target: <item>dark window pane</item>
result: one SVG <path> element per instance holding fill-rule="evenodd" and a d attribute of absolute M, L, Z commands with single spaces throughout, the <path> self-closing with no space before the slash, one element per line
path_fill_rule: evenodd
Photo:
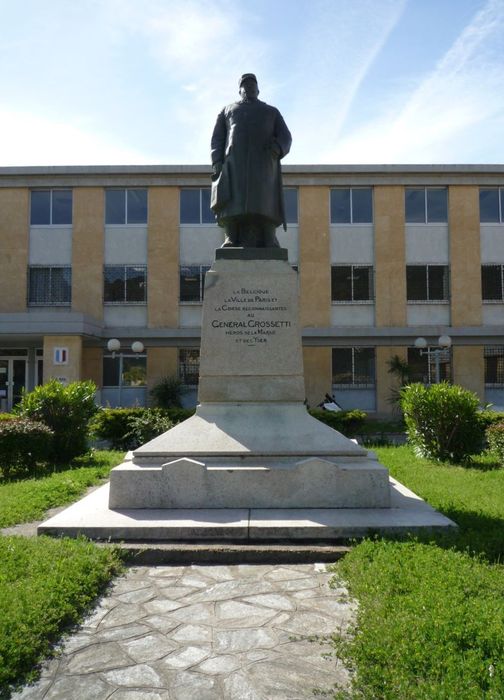
<path fill-rule="evenodd" d="M 480 207 L 480 222 L 485 223 L 495 223 L 499 222 L 499 190 L 495 188 L 493 189 L 480 189 L 479 197 Z"/>
<path fill-rule="evenodd" d="M 448 269 L 444 266 L 429 266 L 428 271 L 428 283 L 429 287 L 428 294 L 430 300 L 444 300 L 448 299 Z"/>
<path fill-rule="evenodd" d="M 125 297 L 124 266 L 107 266 L 104 270 L 104 302 L 125 302 Z"/>
<path fill-rule="evenodd" d="M 179 377 L 183 384 L 197 386 L 199 379 L 199 359 L 200 355 L 198 349 L 179 349 Z"/>
<path fill-rule="evenodd" d="M 122 370 L 122 386 L 132 386 L 137 387 L 146 385 L 146 357 L 123 357 Z"/>
<path fill-rule="evenodd" d="M 200 301 L 200 270 L 199 265 L 195 267 L 180 267 L 180 301 Z"/>
<path fill-rule="evenodd" d="M 410 368 L 410 377 L 412 383 L 417 382 L 424 384 L 429 384 L 428 356 L 426 352 L 421 353 L 417 348 L 408 348 L 408 364 Z"/>
<path fill-rule="evenodd" d="M 53 303 L 70 303 L 71 299 L 71 268 L 51 268 L 51 276 L 50 299 Z"/>
<path fill-rule="evenodd" d="M 31 218 L 30 220 L 32 225 L 50 225 L 50 199 L 51 195 L 50 191 L 31 191 Z"/>
<path fill-rule="evenodd" d="M 352 301 L 351 266 L 333 266 L 331 269 L 331 279 L 332 301 Z"/>
<path fill-rule="evenodd" d="M 484 350 L 485 374 L 485 384 L 495 384 L 504 385 L 504 346 L 487 346 Z"/>
<path fill-rule="evenodd" d="M 202 204 L 201 202 L 202 210 L 202 223 L 214 224 L 216 222 L 214 213 L 210 210 L 210 196 L 211 192 L 210 188 L 205 188 L 201 190 Z"/>
<path fill-rule="evenodd" d="M 372 188 L 352 189 L 352 219 L 353 223 L 372 223 Z"/>
<path fill-rule="evenodd" d="M 120 366 L 120 356 L 113 357 L 103 357 L 103 386 L 119 386 Z"/>
<path fill-rule="evenodd" d="M 407 285 L 407 301 L 428 300 L 427 289 L 427 281 L 426 266 L 408 265 L 406 269 Z"/>
<path fill-rule="evenodd" d="M 504 189 L 503 187 L 500 191 L 500 195 L 501 211 L 500 209 L 501 222 L 503 222 L 504 224 Z"/>
<path fill-rule="evenodd" d="M 374 348 L 354 348 L 354 384 L 374 384 L 375 380 L 375 357 Z"/>
<path fill-rule="evenodd" d="M 297 189 L 293 188 L 284 188 L 283 192 L 284 194 L 284 199 L 286 222 L 289 224 L 298 224 L 298 193 Z"/>
<path fill-rule="evenodd" d="M 353 384 L 352 361 L 352 348 L 333 348 L 332 353 L 332 384 Z"/>
<path fill-rule="evenodd" d="M 127 192 L 127 224 L 142 224 L 147 223 L 147 189 L 129 189 Z"/>
<path fill-rule="evenodd" d="M 425 192 L 424 188 L 418 189 L 407 188 L 405 191 L 405 215 L 407 223 L 425 223 Z"/>
<path fill-rule="evenodd" d="M 52 194 L 52 223 L 56 225 L 72 225 L 72 190 L 54 190 Z"/>
<path fill-rule="evenodd" d="M 180 193 L 180 223 L 185 224 L 200 224 L 200 189 L 182 189 Z"/>
<path fill-rule="evenodd" d="M 331 223 L 351 223 L 350 214 L 350 189 L 333 189 L 330 194 L 331 216 Z"/>
<path fill-rule="evenodd" d="M 126 267 L 126 302 L 146 302 L 146 271 L 144 267 Z"/>
<path fill-rule="evenodd" d="M 125 224 L 125 199 L 126 195 L 125 190 L 106 190 L 106 224 Z"/>
<path fill-rule="evenodd" d="M 481 269 L 482 279 L 482 296 L 483 300 L 503 300 L 502 280 L 501 265 L 483 265 Z"/>
<path fill-rule="evenodd" d="M 442 222 L 447 222 L 447 188 L 441 189 L 427 189 L 427 221 L 431 223 Z"/>
<path fill-rule="evenodd" d="M 35 304 L 47 302 L 49 301 L 50 293 L 50 268 L 30 268 L 29 273 L 29 303 Z"/>
<path fill-rule="evenodd" d="M 373 299 L 372 286 L 372 268 L 368 266 L 353 266 L 353 301 L 367 301 Z"/>

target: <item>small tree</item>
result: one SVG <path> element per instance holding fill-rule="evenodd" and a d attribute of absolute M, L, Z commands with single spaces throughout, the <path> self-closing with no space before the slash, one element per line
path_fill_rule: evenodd
<path fill-rule="evenodd" d="M 75 457 L 85 453 L 87 449 L 88 424 L 93 415 L 99 410 L 95 402 L 96 385 L 91 381 L 78 381 L 65 386 L 53 379 L 45 384 L 37 387 L 32 392 L 24 394 L 16 409 L 17 414 L 44 423 L 54 432 L 52 458 L 58 464 L 70 461 Z"/>
<path fill-rule="evenodd" d="M 388 369 L 388 373 L 397 379 L 397 386 L 392 387 L 389 401 L 392 405 L 394 411 L 400 411 L 401 397 L 401 392 L 402 388 L 411 382 L 411 368 L 409 364 L 398 355 L 396 354 L 387 361 Z"/>
<path fill-rule="evenodd" d="M 472 454 L 479 453 L 483 448 L 484 426 L 479 417 L 479 400 L 477 395 L 459 386 L 442 382 L 428 387 L 418 383 L 404 387 L 401 391 L 401 403 L 409 441 L 418 453 L 426 457 L 438 460 L 450 460 L 458 463 L 464 461 Z"/>
<path fill-rule="evenodd" d="M 154 401 L 155 407 L 162 408 L 180 408 L 182 405 L 181 401 L 183 390 L 183 385 L 180 379 L 175 376 L 167 376 L 160 380 L 153 388 L 150 393 Z"/>

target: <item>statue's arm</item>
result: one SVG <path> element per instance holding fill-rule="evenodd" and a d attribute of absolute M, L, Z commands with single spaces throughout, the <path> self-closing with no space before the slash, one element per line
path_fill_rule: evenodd
<path fill-rule="evenodd" d="M 277 109 L 277 113 L 275 123 L 275 133 L 274 135 L 275 141 L 280 150 L 279 157 L 282 158 L 289 153 L 292 142 L 292 136 L 280 112 Z"/>
<path fill-rule="evenodd" d="M 223 164 L 225 151 L 227 131 L 224 109 L 218 115 L 211 139 L 211 161 L 213 170 L 215 175 L 219 174 Z"/>

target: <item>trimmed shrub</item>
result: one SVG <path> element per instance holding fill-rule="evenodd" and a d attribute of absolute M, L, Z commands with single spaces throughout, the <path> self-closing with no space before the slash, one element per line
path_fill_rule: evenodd
<path fill-rule="evenodd" d="M 127 443 L 127 449 L 134 449 L 167 431 L 174 425 L 169 417 L 156 409 L 145 409 L 142 414 L 130 418 L 129 425 L 129 429 L 125 436 Z"/>
<path fill-rule="evenodd" d="M 96 385 L 91 381 L 85 381 L 75 382 L 65 386 L 56 380 L 52 380 L 47 383 L 37 387 L 31 392 L 23 395 L 20 404 L 15 408 L 18 414 L 44 423 L 54 431 L 52 458 L 57 464 L 66 463 L 87 451 L 88 424 L 93 415 L 99 410 L 95 403 Z"/>
<path fill-rule="evenodd" d="M 483 447 L 484 427 L 479 415 L 479 400 L 476 394 L 459 386 L 442 382 L 429 386 L 414 383 L 401 389 L 401 405 L 404 415 L 408 440 L 418 454 L 425 457 L 441 461 L 449 460 L 459 464 L 474 454 L 480 453 Z"/>
<path fill-rule="evenodd" d="M 360 432 L 365 422 L 367 415 L 365 412 L 359 409 L 355 409 L 348 411 L 328 411 L 320 409 L 313 409 L 309 411 L 311 416 L 340 432 L 347 437 L 353 437 Z"/>
<path fill-rule="evenodd" d="M 181 380 L 175 376 L 167 376 L 160 380 L 153 388 L 150 392 L 151 397 L 153 398 L 154 406 L 160 408 L 181 408 L 181 402 L 183 387 Z"/>
<path fill-rule="evenodd" d="M 137 435 L 141 434 L 141 438 L 135 437 L 135 432 L 140 429 L 134 426 L 141 424 L 143 415 L 148 411 L 156 414 L 170 422 L 170 427 L 188 418 L 194 414 L 194 409 L 183 409 L 179 408 L 167 409 L 123 408 L 104 408 L 93 419 L 91 426 L 92 435 L 98 439 L 107 441 L 113 449 L 124 450 L 134 449 L 139 443 L 132 447 L 133 441 L 140 439 L 145 442 L 144 436 L 149 433 L 139 431 Z M 163 428 L 158 432 L 164 432 L 167 428 Z M 160 424 L 155 422 L 156 430 Z M 139 418 L 139 423 L 134 423 Z"/>
<path fill-rule="evenodd" d="M 0 423 L 3 422 L 15 420 L 18 418 L 15 414 L 9 413 L 0 413 Z"/>
<path fill-rule="evenodd" d="M 504 421 L 490 425 L 486 430 L 486 439 L 490 450 L 495 454 L 499 461 L 500 465 L 504 467 Z"/>
<path fill-rule="evenodd" d="M 14 474 L 30 475 L 35 469 L 38 463 L 46 463 L 51 455 L 54 432 L 43 423 L 23 418 L 0 421 L 0 466 L 3 476 L 7 478 Z"/>

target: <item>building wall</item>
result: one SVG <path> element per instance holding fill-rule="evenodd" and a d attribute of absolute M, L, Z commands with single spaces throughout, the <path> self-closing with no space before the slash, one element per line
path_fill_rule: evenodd
<path fill-rule="evenodd" d="M 177 327 L 179 320 L 178 306 L 179 292 L 179 187 L 155 187 L 149 190 L 148 254 L 148 324 L 149 328 Z"/>
<path fill-rule="evenodd" d="M 325 394 L 331 391 L 332 379 L 332 355 L 330 347 L 303 347 L 303 358 L 305 377 L 305 388 L 306 398 L 311 408 L 315 408 L 324 398 Z"/>
<path fill-rule="evenodd" d="M 175 347 L 151 347 L 147 349 L 147 386 L 149 391 L 162 379 L 168 377 L 176 377 L 178 370 L 178 349 Z"/>
<path fill-rule="evenodd" d="M 44 379 L 44 383 L 54 378 L 66 384 L 82 379 L 82 337 L 78 336 L 67 336 L 59 335 L 57 336 L 44 336 L 43 347 Z M 54 359 L 54 352 L 55 348 L 66 348 L 68 351 L 68 362 L 64 365 L 55 364 Z"/>
<path fill-rule="evenodd" d="M 104 254 L 104 190 L 100 187 L 78 187 L 73 189 L 73 229 L 72 252 L 72 309 L 81 312 L 99 320 L 103 318 L 103 276 Z"/>
<path fill-rule="evenodd" d="M 485 399 L 484 372 L 484 346 L 455 346 L 452 353 L 453 361 L 453 382 L 462 386 L 476 393 L 483 403 Z"/>
<path fill-rule="evenodd" d="M 0 312 L 21 312 L 26 309 L 27 289 L 27 273 L 29 230 L 29 190 L 25 188 L 7 188 L 0 191 Z"/>

